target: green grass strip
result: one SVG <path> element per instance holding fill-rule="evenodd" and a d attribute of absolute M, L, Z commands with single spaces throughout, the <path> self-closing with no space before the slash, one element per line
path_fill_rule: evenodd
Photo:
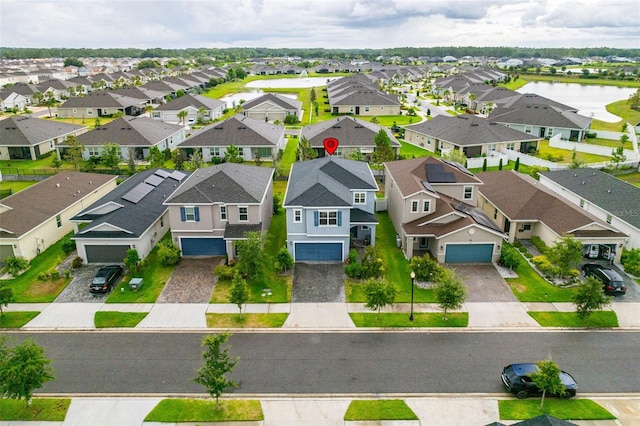
<path fill-rule="evenodd" d="M 94 321 L 96 328 L 123 327 L 134 327 L 148 315 L 148 312 L 129 312 L 107 311 L 99 311 L 95 313 Z"/>
<path fill-rule="evenodd" d="M 618 327 L 619 325 L 616 313 L 613 311 L 598 311 L 592 312 L 590 316 L 584 320 L 579 317 L 576 312 L 537 311 L 531 311 L 527 313 L 543 327 L 575 327 L 598 328 L 603 328 Z"/>
<path fill-rule="evenodd" d="M 206 315 L 207 327 L 212 328 L 277 328 L 282 327 L 288 316 L 288 313 L 282 313 L 260 314 L 255 313 L 233 314 L 226 314 L 208 313 Z"/>
<path fill-rule="evenodd" d="M 258 421 L 265 420 L 260 401 L 256 400 L 220 400 L 219 405 L 219 409 L 216 409 L 216 402 L 212 400 L 170 399 L 164 399 L 149 413 L 145 419 L 146 422 L 210 422 L 233 421 Z"/>
<path fill-rule="evenodd" d="M 69 398 L 33 398 L 31 404 L 28 408 L 24 400 L 4 399 L 0 399 L 0 420 L 7 421 L 51 421 L 60 422 L 64 421 L 71 401 Z"/>
<path fill-rule="evenodd" d="M 378 318 L 378 313 L 349 313 L 350 316 L 356 327 L 468 327 L 468 312 L 461 312 L 447 313 L 446 320 L 443 317 L 443 313 L 414 313 L 414 320 L 410 322 L 408 313 L 381 313 Z"/>
<path fill-rule="evenodd" d="M 417 416 L 408 406 L 404 400 L 352 400 L 344 417 L 344 421 L 366 421 L 389 420 L 418 420 Z"/>
<path fill-rule="evenodd" d="M 500 420 L 521 420 L 533 418 L 542 415 L 547 414 L 563 420 L 613 420 L 617 418 L 603 407 L 591 400 L 587 399 L 578 399 L 564 400 L 552 398 L 545 398 L 543 409 L 539 409 L 540 403 L 540 398 L 524 400 L 498 400 Z"/>
<path fill-rule="evenodd" d="M 5 312 L 0 318 L 0 328 L 19 328 L 23 326 L 37 316 L 41 312 L 37 311 L 19 311 L 17 312 Z"/>

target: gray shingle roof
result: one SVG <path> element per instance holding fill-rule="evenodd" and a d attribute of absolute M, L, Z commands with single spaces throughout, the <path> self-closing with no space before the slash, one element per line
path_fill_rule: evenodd
<path fill-rule="evenodd" d="M 348 206 L 352 204 L 351 191 L 359 189 L 364 190 L 376 190 L 378 187 L 367 163 L 356 161 L 330 157 L 325 157 L 317 159 L 293 163 L 284 203 L 288 206 Z"/>
<path fill-rule="evenodd" d="M 139 116 L 137 117 L 122 117 L 81 135 L 77 138 L 79 143 L 86 146 L 100 146 L 109 143 L 113 143 L 123 146 L 147 147 L 156 145 L 171 136 L 179 132 L 183 129 L 181 126 L 163 122 L 146 117 Z M 65 146 L 64 143 L 59 146 Z"/>
<path fill-rule="evenodd" d="M 212 204 L 216 203 L 235 204 L 256 204 L 261 202 L 271 184 L 274 170 L 270 168 L 231 163 L 224 163 L 197 170 L 179 186 L 175 192 L 168 197 L 165 204 Z"/>
<path fill-rule="evenodd" d="M 69 134 L 73 134 L 85 128 L 84 126 L 49 120 L 41 119 L 23 115 L 18 115 L 7 118 L 0 121 L 0 145 L 5 146 L 33 146 L 45 141 L 63 137 Z"/>
<path fill-rule="evenodd" d="M 279 94 L 273 93 L 266 93 L 259 97 L 246 102 L 242 105 L 243 109 L 247 110 L 259 105 L 265 102 L 271 102 L 283 108 L 288 110 L 293 109 L 297 110 L 301 108 L 302 102 Z"/>
<path fill-rule="evenodd" d="M 640 228 L 640 188 L 619 179 L 597 169 L 585 168 L 543 172 L 542 175 L 571 192 L 635 227 Z"/>
<path fill-rule="evenodd" d="M 189 137 L 179 144 L 179 148 L 225 146 L 232 145 L 240 147 L 267 146 L 272 147 L 278 144 L 284 134 L 284 126 L 276 125 L 259 120 L 252 119 L 239 114 L 237 114 L 219 123 L 205 127 L 195 132 Z"/>
<path fill-rule="evenodd" d="M 417 132 L 432 137 L 446 141 L 458 146 L 469 146 L 496 143 L 526 141 L 535 141 L 543 139 L 528 134 L 470 114 L 464 114 L 458 116 L 452 117 L 444 115 L 437 116 L 432 119 L 413 125 L 405 126 L 405 129 Z"/>
<path fill-rule="evenodd" d="M 301 133 L 301 137 L 306 137 L 313 148 L 322 148 L 325 139 L 330 137 L 338 139 L 340 146 L 347 147 L 362 147 L 375 148 L 374 138 L 380 130 L 384 130 L 390 138 L 393 147 L 400 147 L 400 144 L 388 128 L 363 120 L 354 117 L 346 116 L 342 116 L 335 119 L 325 121 L 312 125 L 304 127 Z"/>
<path fill-rule="evenodd" d="M 163 111 L 179 111 L 189 107 L 193 107 L 197 109 L 202 107 L 208 110 L 214 110 L 226 106 L 226 103 L 217 99 L 210 98 L 198 95 L 194 95 L 186 94 L 156 108 L 156 110 Z"/>
<path fill-rule="evenodd" d="M 138 202 L 134 203 L 122 198 L 126 194 L 135 187 L 160 169 L 150 169 L 135 174 L 119 185 L 111 192 L 76 215 L 71 219 L 79 221 L 92 220 L 89 224 L 73 237 L 86 238 L 116 238 L 120 237 L 129 239 L 139 237 L 162 215 L 167 208 L 163 203 L 181 182 L 171 177 L 166 177 L 150 192 Z M 96 215 L 91 212 L 97 208 L 111 203 L 123 206 L 105 214 Z M 104 225 L 109 225 L 114 228 L 123 229 L 122 233 L 115 231 L 102 232 L 95 229 Z M 164 170 L 170 174 L 173 170 Z M 188 176 L 190 172 L 182 172 Z"/>
<path fill-rule="evenodd" d="M 125 108 L 131 106 L 137 106 L 141 107 L 145 104 L 143 100 L 121 95 L 108 91 L 102 91 L 100 92 L 94 92 L 84 96 L 78 96 L 67 99 L 59 108 L 103 108 L 107 107 L 118 108 Z"/>

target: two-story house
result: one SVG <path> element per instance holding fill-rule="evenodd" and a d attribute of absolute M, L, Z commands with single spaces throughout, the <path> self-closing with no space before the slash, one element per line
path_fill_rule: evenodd
<path fill-rule="evenodd" d="M 293 163 L 283 205 L 286 212 L 287 236 L 287 247 L 296 262 L 307 262 L 322 261 L 341 262 L 345 260 L 352 240 L 357 240 L 374 245 L 378 221 L 374 213 L 375 205 L 375 196 L 378 186 L 367 163 L 328 156 L 312 160 Z"/>
<path fill-rule="evenodd" d="M 490 220 L 483 212 L 476 208 L 478 189 L 482 184 L 480 180 L 458 163 L 431 157 L 424 157 L 414 159 L 389 162 L 385 163 L 385 186 L 388 212 L 397 234 L 398 239 L 406 258 L 429 253 L 441 263 L 467 263 L 494 262 L 499 259 L 503 240 L 505 236 L 501 229 Z"/>
<path fill-rule="evenodd" d="M 245 232 L 266 232 L 269 228 L 273 210 L 272 181 L 274 169 L 233 163 L 224 163 L 196 170 L 163 202 L 169 207 L 169 215 L 173 242 L 181 249 L 183 256 L 227 256 L 232 260 L 235 255 L 234 241 L 245 239 Z"/>

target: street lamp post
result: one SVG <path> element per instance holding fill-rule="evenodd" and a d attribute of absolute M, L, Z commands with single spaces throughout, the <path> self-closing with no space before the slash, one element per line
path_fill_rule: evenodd
<path fill-rule="evenodd" d="M 414 286 L 415 276 L 416 276 L 414 271 L 411 271 L 411 300 L 410 313 L 409 320 L 412 321 L 414 320 L 413 310 L 414 300 Z"/>

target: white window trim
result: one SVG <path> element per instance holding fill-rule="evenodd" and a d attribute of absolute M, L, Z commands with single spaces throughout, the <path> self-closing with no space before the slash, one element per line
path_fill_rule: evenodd
<path fill-rule="evenodd" d="M 410 212 L 413 213 L 418 213 L 419 211 L 419 200 L 411 200 L 410 203 Z M 415 208 L 414 210 L 414 206 L 415 204 Z"/>
<path fill-rule="evenodd" d="M 223 221 L 227 221 L 228 216 L 227 215 L 227 208 L 225 205 L 221 205 L 220 208 L 220 220 Z"/>
<path fill-rule="evenodd" d="M 249 220 L 249 210 L 248 206 L 239 206 L 238 209 L 238 221 L 241 222 L 248 222 Z M 243 220 L 241 217 L 244 214 L 240 212 L 242 209 L 246 209 L 246 216 L 247 218 Z"/>
<path fill-rule="evenodd" d="M 363 205 L 361 204 L 366 204 L 366 196 L 367 196 L 366 192 L 354 192 L 353 201 L 354 204 Z M 362 199 L 362 201 L 359 201 L 360 196 Z"/>
<path fill-rule="evenodd" d="M 336 210 L 322 210 L 318 212 L 318 226 L 321 227 L 337 227 L 338 225 L 338 211 Z M 326 224 L 322 223 L 323 219 L 321 215 L 326 214 L 326 219 L 325 217 Z M 334 219 L 330 217 L 333 212 L 335 215 Z M 330 223 L 333 220 L 335 220 L 335 224 Z"/>
<path fill-rule="evenodd" d="M 425 213 L 430 211 L 431 204 L 431 200 L 423 200 L 422 205 L 422 212 L 426 212 Z M 427 208 L 425 210 L 425 204 L 427 204 Z"/>
<path fill-rule="evenodd" d="M 468 200 L 474 199 L 473 198 L 473 186 L 465 186 L 463 190 L 463 199 Z"/>
<path fill-rule="evenodd" d="M 293 212 L 293 223 L 302 223 L 302 210 L 300 209 L 294 209 Z M 297 216 L 298 215 L 300 216 Z"/>
<path fill-rule="evenodd" d="M 184 206 L 185 218 L 185 222 L 195 222 L 196 217 L 195 212 L 195 206 Z M 189 219 L 191 215 L 192 219 Z"/>

